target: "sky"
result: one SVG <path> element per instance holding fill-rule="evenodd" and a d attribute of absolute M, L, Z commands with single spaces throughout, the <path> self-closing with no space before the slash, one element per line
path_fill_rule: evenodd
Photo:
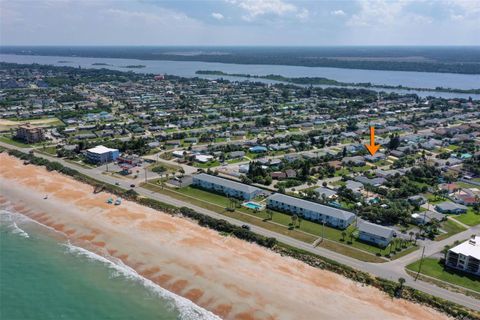
<path fill-rule="evenodd" d="M 268 0 L 217 0 L 205 1 L 178 0 L 174 1 L 150 0 L 0 0 L 0 45 L 215 45 L 312 46 L 345 45 L 480 45 L 480 0 L 341 0 L 336 1 Z"/>

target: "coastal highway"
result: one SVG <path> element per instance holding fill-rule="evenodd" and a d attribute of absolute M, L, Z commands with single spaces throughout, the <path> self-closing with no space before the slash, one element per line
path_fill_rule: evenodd
<path fill-rule="evenodd" d="M 459 304 L 474 310 L 480 311 L 480 301 L 470 296 L 455 292 L 450 291 L 420 280 L 415 281 L 414 278 L 407 274 L 405 270 L 405 266 L 410 263 L 419 259 L 421 255 L 421 250 L 418 250 L 396 260 L 383 263 L 367 263 L 323 248 L 315 247 L 308 243 L 303 242 L 281 234 L 276 233 L 260 227 L 251 225 L 251 230 L 256 233 L 268 237 L 274 237 L 279 241 L 289 245 L 330 259 L 376 276 L 395 281 L 402 277 L 406 280 L 406 284 L 414 288 L 424 292 Z M 242 226 L 244 222 L 217 213 L 171 197 L 151 191 L 141 187 L 136 187 L 135 190 L 142 196 L 149 197 L 162 202 L 179 207 L 188 207 L 201 213 L 219 219 L 223 219 L 235 225 Z M 126 180 L 114 177 L 109 175 L 99 174 L 98 170 L 85 168 L 58 158 L 36 152 L 35 155 L 49 160 L 58 162 L 65 166 L 76 170 L 95 179 L 111 184 L 117 184 L 128 190 L 132 180 Z M 425 256 L 431 255 L 441 250 L 445 245 L 453 243 L 456 240 L 464 240 L 470 237 L 471 234 L 480 233 L 480 226 L 476 226 L 442 241 L 434 242 L 425 248 Z M 33 149 L 16 147 L 6 143 L 0 142 L 0 146 L 10 149 L 15 149 L 27 153 Z"/>

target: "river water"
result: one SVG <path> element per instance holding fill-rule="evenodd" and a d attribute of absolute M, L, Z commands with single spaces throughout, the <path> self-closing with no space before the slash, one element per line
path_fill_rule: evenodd
<path fill-rule="evenodd" d="M 281 65 L 255 65 L 215 63 L 192 61 L 173 61 L 102 58 L 47 56 L 0 54 L 0 61 L 14 63 L 27 64 L 34 63 L 61 66 L 72 66 L 86 68 L 105 68 L 123 71 L 131 71 L 141 73 L 170 74 L 185 77 L 200 77 L 210 79 L 224 78 L 234 81 L 248 80 L 248 78 L 208 75 L 198 75 L 194 73 L 199 70 L 213 70 L 239 74 L 262 75 L 274 74 L 289 77 L 322 77 L 339 81 L 352 83 L 367 82 L 378 85 L 403 86 L 421 88 L 434 88 L 438 87 L 460 89 L 473 89 L 480 88 L 480 75 L 419 72 L 350 69 L 318 67 L 287 66 Z M 422 97 L 431 96 L 446 98 L 467 98 L 480 99 L 480 94 L 466 94 L 446 92 L 432 92 L 411 90 L 367 88 L 372 90 L 401 93 L 414 93 Z M 146 67 L 131 69 L 125 67 L 129 65 L 143 65 Z M 253 80 L 269 83 L 275 83 L 275 81 L 260 79 Z M 94 65 L 94 63 L 101 63 L 107 65 Z"/>

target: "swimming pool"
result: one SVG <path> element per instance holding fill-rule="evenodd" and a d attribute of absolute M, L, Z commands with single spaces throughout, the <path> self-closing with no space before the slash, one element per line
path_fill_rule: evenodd
<path fill-rule="evenodd" d="M 247 202 L 242 205 L 244 206 L 251 209 L 255 210 L 259 210 L 263 209 L 263 205 L 253 202 Z"/>

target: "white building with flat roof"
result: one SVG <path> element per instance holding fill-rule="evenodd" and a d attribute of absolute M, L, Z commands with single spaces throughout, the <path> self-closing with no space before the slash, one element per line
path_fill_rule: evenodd
<path fill-rule="evenodd" d="M 452 248 L 448 251 L 445 264 L 449 267 L 453 268 L 480 276 L 480 236 L 472 236 L 470 239 Z"/>
<path fill-rule="evenodd" d="M 105 163 L 109 162 L 114 161 L 119 157 L 119 150 L 106 147 L 102 145 L 100 145 L 93 148 L 88 149 L 86 154 L 89 161 L 93 162 L 94 163 Z"/>

